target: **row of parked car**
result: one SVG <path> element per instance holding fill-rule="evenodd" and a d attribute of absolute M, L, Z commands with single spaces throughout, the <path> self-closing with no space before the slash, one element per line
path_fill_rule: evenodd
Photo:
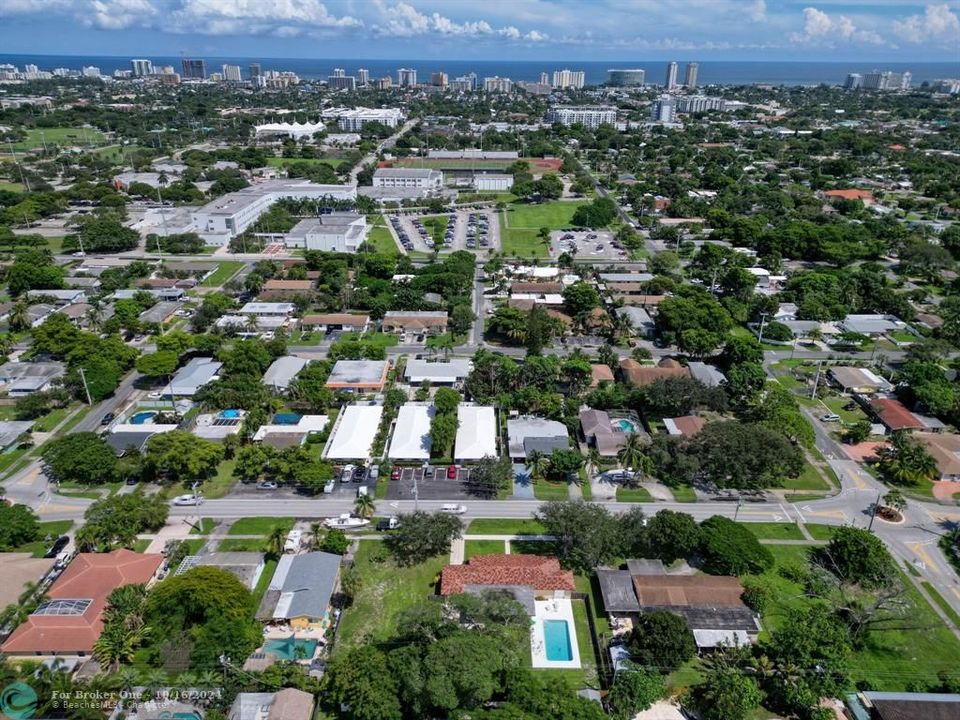
<path fill-rule="evenodd" d="M 477 247 L 478 241 L 481 248 L 487 248 L 490 246 L 489 235 L 489 223 L 488 216 L 484 214 L 472 213 L 468 217 L 466 244 L 467 248 L 473 249 Z"/>
<path fill-rule="evenodd" d="M 414 250 L 414 246 L 408 234 L 401 224 L 399 218 L 396 216 L 392 215 L 388 218 L 390 223 L 400 240 L 404 248 L 408 251 Z"/>

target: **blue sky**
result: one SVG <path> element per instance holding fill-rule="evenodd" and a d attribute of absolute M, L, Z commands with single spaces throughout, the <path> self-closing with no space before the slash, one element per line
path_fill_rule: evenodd
<path fill-rule="evenodd" d="M 186 55 L 339 58 L 625 60 L 635 58 L 684 57 L 721 60 L 956 61 L 960 67 L 960 2 L 927 2 L 842 0 L 535 0 L 149 0 L 0 0 L 0 51 L 9 53 L 113 55 Z"/>

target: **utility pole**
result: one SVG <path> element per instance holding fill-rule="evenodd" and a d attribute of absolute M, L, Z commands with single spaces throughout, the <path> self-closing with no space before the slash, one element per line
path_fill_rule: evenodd
<path fill-rule="evenodd" d="M 81 367 L 78 369 L 84 388 L 88 403 L 88 405 L 93 405 L 92 399 L 90 393 L 87 382 L 85 376 L 85 370 Z"/>
<path fill-rule="evenodd" d="M 873 506 L 872 510 L 869 524 L 867 530 L 872 533 L 872 527 L 878 510 L 880 505 L 881 499 L 881 495 L 878 491 L 877 499 Z"/>
<path fill-rule="evenodd" d="M 816 394 L 819 382 L 820 374 L 821 374 L 822 360 L 818 361 L 817 372 L 813 389 L 811 395 L 811 399 L 816 399 Z"/>
<path fill-rule="evenodd" d="M 758 342 L 762 344 L 763 333 L 765 325 L 765 320 L 768 314 L 769 313 L 761 313 L 761 322 L 758 335 Z"/>

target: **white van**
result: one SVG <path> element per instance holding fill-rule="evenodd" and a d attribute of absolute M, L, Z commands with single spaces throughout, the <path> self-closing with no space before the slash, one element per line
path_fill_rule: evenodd
<path fill-rule="evenodd" d="M 369 495 L 369 488 L 364 485 L 358 488 L 357 493 L 357 497 L 365 497 Z"/>

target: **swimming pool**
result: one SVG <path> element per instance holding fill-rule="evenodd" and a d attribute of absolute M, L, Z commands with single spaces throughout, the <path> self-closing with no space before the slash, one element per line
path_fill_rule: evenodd
<path fill-rule="evenodd" d="M 130 424 L 139 425 L 150 423 L 157 414 L 155 411 L 142 411 L 133 415 L 129 420 Z"/>
<path fill-rule="evenodd" d="M 264 652 L 273 654 L 280 660 L 284 661 L 291 660 L 309 660 L 313 658 L 318 642 L 316 639 L 302 639 L 289 638 L 285 639 L 279 639 L 267 640 L 264 644 Z"/>
<path fill-rule="evenodd" d="M 220 412 L 220 418 L 231 419 L 237 419 L 240 415 L 240 411 L 236 409 L 226 409 Z"/>
<path fill-rule="evenodd" d="M 545 654 L 548 661 L 571 661 L 573 657 L 569 628 L 566 620 L 549 619 L 543 621 L 544 641 Z"/>
<path fill-rule="evenodd" d="M 302 415 L 295 413 L 279 413 L 273 416 L 273 423 L 279 425 L 296 425 L 300 422 Z"/>
<path fill-rule="evenodd" d="M 625 433 L 637 433 L 638 429 L 635 423 L 628 419 L 619 419 L 613 424 Z"/>

